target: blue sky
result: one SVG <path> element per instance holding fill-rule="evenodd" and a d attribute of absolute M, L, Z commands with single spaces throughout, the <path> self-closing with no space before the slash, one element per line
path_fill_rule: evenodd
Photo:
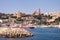
<path fill-rule="evenodd" d="M 28 13 L 32 13 L 39 8 L 40 8 L 41 12 L 46 13 L 44 12 L 49 12 L 60 11 L 60 0 L 0 0 L 0 12 L 7 13 L 13 13 L 18 11 L 19 10 L 22 12 Z"/>

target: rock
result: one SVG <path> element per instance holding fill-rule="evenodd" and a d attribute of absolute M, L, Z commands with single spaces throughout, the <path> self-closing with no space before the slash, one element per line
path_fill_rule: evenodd
<path fill-rule="evenodd" d="M 25 37 L 31 37 L 32 35 L 32 34 L 23 28 L 0 28 L 0 37 L 7 38 L 17 38 L 20 37 L 18 38 Z"/>

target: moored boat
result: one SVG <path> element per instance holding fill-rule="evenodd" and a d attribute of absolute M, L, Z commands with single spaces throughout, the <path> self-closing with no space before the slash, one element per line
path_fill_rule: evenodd
<path fill-rule="evenodd" d="M 28 29 L 34 29 L 35 27 L 36 26 L 32 24 L 28 24 L 28 25 L 23 26 L 23 28 Z"/>

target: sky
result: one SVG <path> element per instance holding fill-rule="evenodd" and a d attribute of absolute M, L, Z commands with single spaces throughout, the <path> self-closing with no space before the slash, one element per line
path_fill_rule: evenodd
<path fill-rule="evenodd" d="M 29 13 L 29 14 L 34 12 L 34 11 L 39 9 L 40 7 L 40 11 L 43 13 L 47 12 L 51 12 L 60 11 L 60 0 L 0 0 L 0 12 L 7 13 L 14 13 L 20 10 L 22 12 Z"/>

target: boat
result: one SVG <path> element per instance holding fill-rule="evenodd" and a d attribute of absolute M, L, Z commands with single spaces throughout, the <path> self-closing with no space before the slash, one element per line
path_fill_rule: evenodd
<path fill-rule="evenodd" d="M 34 27 L 29 27 L 30 29 L 34 29 Z"/>
<path fill-rule="evenodd" d="M 35 27 L 35 25 L 29 24 L 24 26 L 23 27 L 23 28 L 28 29 L 34 29 Z"/>

